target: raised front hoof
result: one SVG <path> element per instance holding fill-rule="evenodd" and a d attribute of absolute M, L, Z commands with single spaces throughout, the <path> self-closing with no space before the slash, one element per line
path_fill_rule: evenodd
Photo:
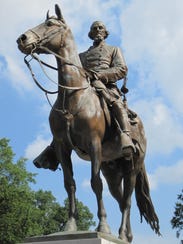
<path fill-rule="evenodd" d="M 107 234 L 111 234 L 111 231 L 109 225 L 108 226 L 107 222 L 103 221 L 101 221 L 96 229 L 97 232 L 101 232 Z"/>
<path fill-rule="evenodd" d="M 77 229 L 76 220 L 74 218 L 70 218 L 67 222 L 65 226 L 64 231 L 69 232 L 73 232 L 77 231 Z"/>

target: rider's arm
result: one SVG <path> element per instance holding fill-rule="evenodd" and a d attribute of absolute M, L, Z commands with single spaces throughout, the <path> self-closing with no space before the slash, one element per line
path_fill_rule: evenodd
<path fill-rule="evenodd" d="M 98 79 L 100 79 L 105 83 L 112 83 L 116 82 L 116 81 L 124 78 L 127 74 L 128 69 L 127 68 L 124 58 L 120 49 L 116 47 L 112 47 L 111 63 L 108 69 L 101 70 L 97 72 Z"/>

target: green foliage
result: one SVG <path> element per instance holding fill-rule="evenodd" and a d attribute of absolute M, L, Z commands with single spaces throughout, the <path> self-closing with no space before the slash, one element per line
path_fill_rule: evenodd
<path fill-rule="evenodd" d="M 0 184 L 1 188 L 0 193 L 0 243 L 4 244 L 14 243 L 20 240 L 25 237 L 25 233 L 27 233 L 29 228 L 30 216 L 30 212 L 33 200 L 33 196 L 32 192 L 29 187 L 29 182 L 34 182 L 34 176 L 32 173 L 28 173 L 25 168 L 25 159 L 22 158 L 15 163 L 12 162 L 14 155 L 12 150 L 10 146 L 8 145 L 9 141 L 5 138 L 0 140 Z"/>
<path fill-rule="evenodd" d="M 93 218 L 93 214 L 89 211 L 88 207 L 83 205 L 84 204 L 76 199 L 76 205 L 78 213 L 77 214 L 77 219 L 76 223 L 77 223 L 78 230 L 83 231 L 90 230 L 88 229 L 92 226 L 94 226 L 97 224 L 92 220 Z M 61 231 L 63 231 L 65 225 L 68 219 L 68 216 L 69 202 L 67 198 L 64 202 L 64 207 L 61 207 L 60 210 L 60 223 L 62 223 L 61 227 Z"/>
<path fill-rule="evenodd" d="M 78 212 L 78 217 L 77 222 L 78 230 L 84 231 L 89 229 L 91 225 L 92 226 L 94 226 L 97 224 L 92 220 L 93 218 L 93 214 L 90 212 L 88 207 L 83 205 L 83 203 L 77 200 L 76 199 L 76 203 Z"/>
<path fill-rule="evenodd" d="M 40 209 L 39 215 L 40 213 L 39 220 L 39 225 L 43 227 L 42 232 L 45 235 L 56 232 L 63 231 L 66 223 L 68 219 L 68 216 L 69 202 L 67 198 L 64 202 L 64 206 L 60 206 L 56 201 L 56 200 L 51 193 L 51 192 L 47 191 L 43 192 L 44 191 L 40 190 L 36 193 L 35 199 L 36 197 L 36 207 Z M 92 222 L 93 216 L 93 215 L 89 210 L 89 209 L 76 199 L 76 204 L 78 211 L 78 217 L 77 224 L 78 230 L 88 230 L 91 226 L 95 226 L 95 222 L 93 220 Z"/>
<path fill-rule="evenodd" d="M 37 221 L 42 228 L 42 232 L 41 234 L 45 235 L 56 232 L 60 231 L 60 221 L 59 217 L 60 205 L 57 203 L 55 198 L 50 191 L 44 191 L 40 190 L 35 193 L 35 205 L 38 210 L 39 208 L 39 217 Z"/>
<path fill-rule="evenodd" d="M 176 234 L 177 238 L 179 238 L 180 234 L 183 229 L 183 190 L 182 188 L 181 194 L 178 195 L 177 199 L 178 201 L 176 202 L 174 214 L 172 219 L 171 220 L 171 224 L 173 229 L 177 229 Z"/>
<path fill-rule="evenodd" d="M 40 190 L 35 193 L 29 186 L 30 183 L 35 183 L 35 174 L 26 171 L 25 162 L 27 161 L 23 158 L 19 159 L 16 163 L 13 163 L 14 154 L 9 144 L 9 140 L 4 138 L 0 140 L 0 244 L 13 244 L 19 242 L 27 237 L 38 235 L 44 235 L 60 231 L 62 230 L 68 218 L 68 198 L 62 207 L 57 203 L 55 198 L 50 191 L 44 191 Z M 95 225 L 95 222 L 92 221 L 93 216 L 90 212 L 88 208 L 78 201 L 77 202 L 78 214 L 79 218 L 77 222 L 79 230 L 88 230 L 90 226 Z"/>

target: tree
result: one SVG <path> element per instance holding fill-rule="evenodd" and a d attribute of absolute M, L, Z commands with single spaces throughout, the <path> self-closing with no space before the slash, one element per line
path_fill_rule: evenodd
<path fill-rule="evenodd" d="M 183 229 L 183 190 L 182 188 L 181 194 L 178 195 L 177 199 L 178 201 L 176 202 L 174 214 L 172 219 L 171 220 L 171 224 L 173 229 L 177 229 L 176 234 L 177 238 L 179 238 L 180 234 Z"/>
<path fill-rule="evenodd" d="M 40 190 L 35 193 L 35 205 L 39 210 L 39 216 L 40 214 L 38 221 L 40 226 L 42 226 L 42 234 L 45 235 L 52 233 L 61 231 L 62 218 L 61 217 L 62 213 L 61 212 L 61 207 L 59 203 L 57 203 L 55 198 L 50 191 L 44 191 Z"/>
<path fill-rule="evenodd" d="M 36 207 L 39 208 L 40 212 L 39 221 L 39 225 L 43 227 L 42 234 L 46 235 L 52 233 L 56 232 L 63 231 L 66 223 L 68 219 L 68 210 L 69 202 L 67 197 L 64 202 L 64 206 L 60 206 L 60 204 L 56 202 L 56 198 L 52 195 L 50 191 L 45 191 L 39 190 L 36 194 L 35 196 L 36 200 Z M 91 219 L 93 219 L 93 215 L 89 210 L 87 206 L 84 206 L 82 202 L 79 202 L 76 198 L 76 204 L 78 211 L 78 217 L 77 224 L 78 230 L 89 230 L 90 226 L 95 226 L 95 222 Z"/>
<path fill-rule="evenodd" d="M 76 199 L 76 205 L 78 213 L 77 212 L 78 217 L 77 215 L 76 225 L 77 223 L 78 230 L 82 231 L 89 230 L 89 229 L 91 226 L 95 226 L 96 224 L 93 220 L 93 214 L 90 212 L 88 207 L 83 205 L 84 204 Z M 67 199 L 65 199 L 64 204 L 65 206 L 60 208 L 60 215 L 59 213 L 61 226 L 61 231 L 63 231 L 65 225 L 68 219 L 69 202 L 67 197 Z"/>
<path fill-rule="evenodd" d="M 0 140 L 0 184 L 1 188 L 0 193 L 0 243 L 4 244 L 13 243 L 20 241 L 28 233 L 31 220 L 31 216 L 33 216 L 32 209 L 32 205 L 34 197 L 32 192 L 28 185 L 30 182 L 34 182 L 34 174 L 27 172 L 25 168 L 25 159 L 23 158 L 19 159 L 16 163 L 11 162 L 13 161 L 14 154 L 11 148 L 8 144 L 10 141 L 4 138 Z"/>
<path fill-rule="evenodd" d="M 35 183 L 35 175 L 27 171 L 25 165 L 26 159 L 22 158 L 15 163 L 13 163 L 14 154 L 11 147 L 9 145 L 9 140 L 4 138 L 0 140 L 0 244 L 13 244 L 19 242 L 27 237 L 38 235 L 44 235 L 60 231 L 62 231 L 68 217 L 68 200 L 66 199 L 63 206 L 60 205 L 50 191 L 45 191 L 41 190 L 34 192 L 29 185 L 31 183 Z M 78 223 L 79 230 L 88 230 L 90 226 L 95 225 L 95 222 L 92 221 L 93 216 L 90 212 L 88 208 L 81 203 L 77 201 L 78 213 L 79 216 Z"/>

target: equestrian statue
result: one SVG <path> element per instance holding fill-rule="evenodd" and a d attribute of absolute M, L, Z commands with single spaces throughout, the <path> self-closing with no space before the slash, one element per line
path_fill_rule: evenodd
<path fill-rule="evenodd" d="M 104 175 L 111 194 L 118 202 L 121 213 L 121 224 L 119 228 L 119 238 L 128 243 L 131 243 L 133 237 L 130 222 L 131 197 L 134 190 L 141 218 L 144 218 L 156 234 L 160 235 L 159 221 L 151 199 L 149 185 L 144 163 L 146 148 L 146 140 L 143 125 L 138 115 L 133 111 L 128 108 L 125 95 L 128 90 L 124 84 L 120 91 L 115 83 L 122 78 L 126 82 L 127 68 L 121 51 L 119 48 L 107 45 L 105 41 L 109 33 L 104 24 L 100 21 L 96 21 L 92 24 L 88 35 L 93 41 L 93 45 L 85 52 L 78 54 L 73 35 L 62 14 L 60 8 L 56 3 L 55 8 L 55 16 L 50 16 L 48 11 L 45 22 L 25 32 L 17 40 L 19 50 L 25 54 L 25 61 L 36 83 L 46 94 L 53 93 L 46 90 L 37 80 L 32 70 L 30 62 L 32 58 L 37 60 L 42 65 L 53 67 L 40 60 L 39 54 L 50 54 L 55 56 L 57 64 L 58 78 L 58 84 L 57 97 L 55 102 L 51 109 L 49 117 L 50 128 L 53 136 L 52 142 L 34 161 L 35 166 L 39 168 L 42 167 L 47 169 L 56 170 L 59 164 L 61 165 L 64 177 L 64 185 L 68 195 L 69 203 L 69 216 L 65 227 L 65 231 L 77 231 L 76 220 L 77 213 L 75 197 L 76 186 L 73 174 L 73 168 L 71 158 L 71 153 L 74 150 L 80 158 L 91 162 L 91 187 L 96 196 L 99 222 L 96 231 L 110 234 L 110 228 L 107 222 L 107 217 L 102 196 L 103 188 L 100 172 Z M 30 55 L 31 59 L 26 58 Z"/>

